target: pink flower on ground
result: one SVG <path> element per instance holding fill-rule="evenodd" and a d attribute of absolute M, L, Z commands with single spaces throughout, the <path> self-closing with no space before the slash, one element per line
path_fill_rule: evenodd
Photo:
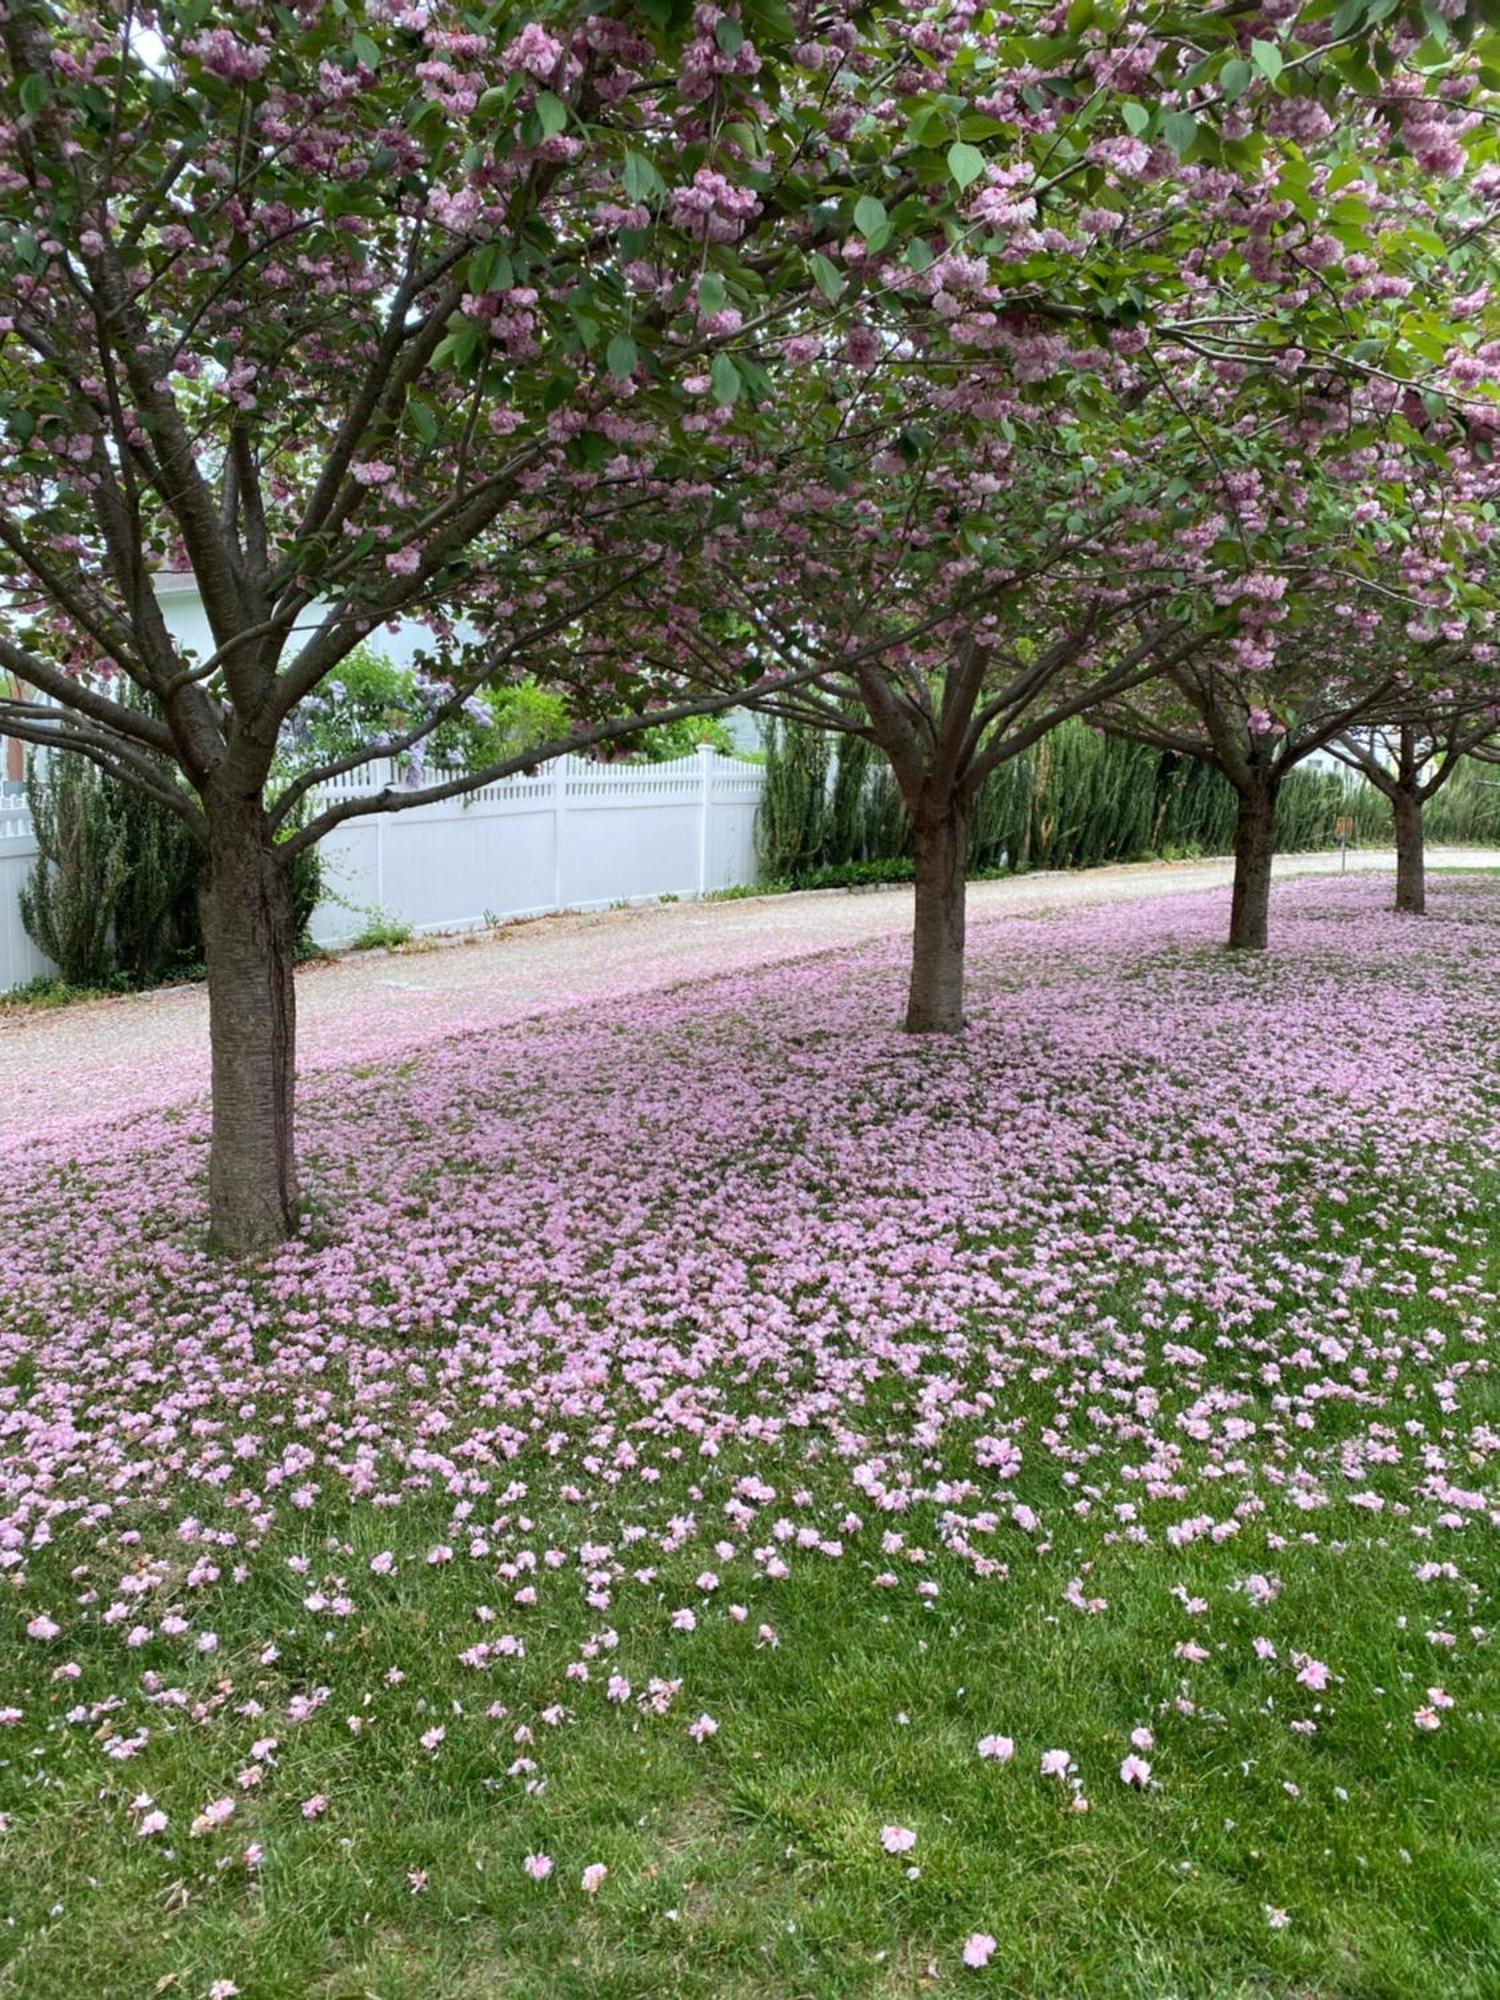
<path fill-rule="evenodd" d="M 990 1734 L 980 1739 L 977 1745 L 977 1754 L 981 1759 L 1008 1763 L 1014 1755 L 1014 1740 L 1004 1735 Z"/>
<path fill-rule="evenodd" d="M 62 1628 L 45 1614 L 40 1614 L 29 1621 L 25 1629 L 27 1637 L 40 1641 L 49 1641 L 57 1637 Z"/>
<path fill-rule="evenodd" d="M 715 1720 L 705 1713 L 689 1726 L 688 1733 L 693 1740 L 700 1743 L 717 1734 L 719 1726 Z"/>
<path fill-rule="evenodd" d="M 881 1845 L 886 1852 L 893 1855 L 907 1852 L 915 1847 L 917 1836 L 913 1830 L 897 1825 L 888 1825 L 881 1828 L 880 1839 Z"/>
<path fill-rule="evenodd" d="M 535 1882 L 545 1881 L 553 1871 L 554 1863 L 550 1856 L 539 1853 L 531 1853 L 525 1858 L 524 1869 L 528 1877 Z"/>
<path fill-rule="evenodd" d="M 584 1892 L 589 1895 L 595 1895 L 603 1884 L 608 1872 L 606 1865 L 598 1862 L 587 1865 L 582 1873 L 581 1886 Z"/>
<path fill-rule="evenodd" d="M 235 1801 L 229 1797 L 223 1797 L 209 1803 L 191 1822 L 190 1833 L 195 1837 L 201 1836 L 223 1824 L 235 1814 Z"/>
<path fill-rule="evenodd" d="M 1131 1732 L 1130 1741 L 1133 1748 L 1143 1754 L 1149 1752 L 1154 1746 L 1154 1734 L 1148 1727 L 1139 1727 Z"/>
<path fill-rule="evenodd" d="M 315 1794 L 303 1802 L 300 1809 L 304 1819 L 311 1821 L 325 1814 L 329 1803 L 323 1794 Z"/>
<path fill-rule="evenodd" d="M 216 1979 L 208 1989 L 208 2000 L 234 2000 L 242 1991 L 232 1979 Z"/>
<path fill-rule="evenodd" d="M 138 1823 L 137 1832 L 139 1836 L 148 1837 L 164 1831 L 168 1824 L 168 1815 L 159 1808 L 147 1812 Z"/>
<path fill-rule="evenodd" d="M 1147 1760 L 1132 1754 L 1122 1761 L 1119 1774 L 1122 1784 L 1143 1789 L 1150 1783 L 1152 1766 Z"/>
<path fill-rule="evenodd" d="M 1291 1920 L 1288 1912 L 1284 1909 L 1266 1905 L 1264 1910 L 1268 1926 L 1274 1930 L 1280 1930 L 1288 1927 Z"/>
<path fill-rule="evenodd" d="M 408 1870 L 407 1878 L 411 1894 L 415 1895 L 425 1893 L 428 1887 L 429 1879 L 427 1871 L 422 1869 Z"/>
<path fill-rule="evenodd" d="M 985 1966 L 997 1948 L 997 1941 L 993 1935 L 975 1932 L 967 1939 L 963 1947 L 962 1955 L 965 1966 L 977 1969 Z"/>
<path fill-rule="evenodd" d="M 1055 1749 L 1042 1752 L 1040 1763 L 1041 1776 L 1064 1779 L 1072 1765 L 1071 1755 L 1066 1750 Z"/>
<path fill-rule="evenodd" d="M 1441 1718 L 1434 1707 L 1424 1706 L 1415 1710 L 1413 1716 L 1414 1726 L 1420 1731 L 1432 1733 L 1441 1727 Z"/>

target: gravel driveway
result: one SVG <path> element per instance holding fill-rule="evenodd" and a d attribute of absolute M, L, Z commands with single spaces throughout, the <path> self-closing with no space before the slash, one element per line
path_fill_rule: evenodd
<path fill-rule="evenodd" d="M 299 1067 L 304 1070 L 384 1057 L 459 1030 L 488 1027 L 763 963 L 787 961 L 904 932 L 912 921 L 909 889 L 857 893 L 828 891 L 721 902 L 658 904 L 586 914 L 565 914 L 391 953 L 358 954 L 308 966 L 298 977 Z M 0 1148 L 151 1106 L 193 1099 L 208 1086 L 207 1005 L 203 988 L 194 985 L 61 1008 L 0 1010 Z M 1218 860 L 1032 875 L 970 886 L 970 923 L 1000 920 L 1014 912 L 1227 887 L 1231 866 Z M 1428 866 L 1500 867 L 1500 850 L 1432 850 Z M 1336 870 L 1327 855 L 1278 858 L 1277 878 Z M 1391 871 L 1388 852 L 1356 852 L 1349 855 L 1349 872 Z"/>

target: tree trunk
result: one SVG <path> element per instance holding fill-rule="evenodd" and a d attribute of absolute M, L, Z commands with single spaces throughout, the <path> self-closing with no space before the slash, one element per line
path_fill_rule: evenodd
<path fill-rule="evenodd" d="M 1395 907 L 1397 911 L 1415 914 L 1425 914 L 1425 873 L 1423 819 L 1423 801 L 1414 791 L 1402 788 L 1396 791 L 1393 798 L 1396 856 L 1396 882 Z"/>
<path fill-rule="evenodd" d="M 212 1086 L 212 1124 L 210 1162 L 210 1235 L 215 1249 L 240 1256 L 278 1243 L 295 1232 L 297 1200 L 293 1125 L 295 1017 L 292 921 L 287 873 L 273 857 L 260 801 L 209 799 L 209 860 L 200 895 L 209 991 Z"/>
<path fill-rule="evenodd" d="M 1269 905 L 1274 847 L 1274 815 L 1279 782 L 1262 772 L 1239 790 L 1234 850 L 1234 868 L 1229 941 L 1230 949 L 1264 950 L 1267 946 Z"/>
<path fill-rule="evenodd" d="M 956 1032 L 962 1028 L 965 933 L 966 814 L 956 803 L 946 813 L 916 814 L 914 821 L 916 860 L 913 954 L 906 1027 L 909 1032 Z"/>

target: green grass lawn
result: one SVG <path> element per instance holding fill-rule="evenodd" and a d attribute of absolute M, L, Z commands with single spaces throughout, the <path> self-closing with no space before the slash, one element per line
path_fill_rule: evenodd
<path fill-rule="evenodd" d="M 1500 1291 L 1495 1160 L 1497 936 L 1488 901 L 1384 961 L 1379 994 L 1357 975 L 1378 934 L 1369 889 L 1299 889 L 1302 930 L 1251 976 L 1207 952 L 1189 910 L 1144 960 L 1123 913 L 1007 929 L 979 952 L 975 1028 L 957 1053 L 853 1028 L 888 1002 L 900 965 L 882 952 L 624 1016 L 451 1046 L 373 1092 L 333 1080 L 312 1097 L 314 1175 L 328 1217 L 320 1246 L 224 1289 L 173 1217 L 172 1127 L 101 1146 L 52 1176 L 57 1220 L 119 1209 L 121 1244 L 143 1219 L 153 1246 L 103 1273 L 101 1249 L 35 1248 L 0 1372 L 10 1518 L 27 1477 L 26 1558 L 0 1571 L 0 1713 L 0 1975 L 5 1996 L 241 1995 L 332 2000 L 822 2000 L 934 1992 L 1120 2000 L 1493 2000 L 1500 1992 L 1500 1693 L 1493 1482 L 1500 1395 L 1486 1340 Z M 766 1362 L 730 1330 L 753 1306 L 814 1330 Z M 1440 1093 L 1448 1142 L 1387 1146 L 1382 1102 L 1429 1122 Z M 1070 1132 L 1063 1163 L 1007 1139 L 1034 1113 Z M 484 1331 L 525 1325 L 531 1345 L 473 1362 Z M 849 1189 L 885 1173 L 856 1226 L 874 1262 L 858 1266 Z M 731 1072 L 761 1109 L 710 1119 Z M 577 1205 L 540 1241 L 560 1202 L 564 1125 Z M 526 1285 L 502 1268 L 505 1228 L 529 1244 Z M 1398 1063 L 1400 1010 L 1423 1024 L 1412 1068 Z M 1211 1077 L 1222 1136 L 1188 1125 Z M 337 1219 L 361 1173 L 378 1183 L 347 1227 Z M 1142 1729 L 1149 1784 L 1119 1777 Z M 1041 1775 L 1046 1750 L 1069 1752 L 1076 1781 Z M 365 1421 L 374 1474 L 351 1482 Z M 1317 1026 L 1336 989 L 1338 1035 Z"/>

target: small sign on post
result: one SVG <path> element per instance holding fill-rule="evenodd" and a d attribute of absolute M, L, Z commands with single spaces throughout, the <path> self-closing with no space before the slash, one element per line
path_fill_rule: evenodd
<path fill-rule="evenodd" d="M 1348 816 L 1340 816 L 1335 819 L 1334 833 L 1341 851 L 1341 873 L 1347 872 L 1347 857 L 1348 845 L 1354 834 L 1354 819 Z"/>

